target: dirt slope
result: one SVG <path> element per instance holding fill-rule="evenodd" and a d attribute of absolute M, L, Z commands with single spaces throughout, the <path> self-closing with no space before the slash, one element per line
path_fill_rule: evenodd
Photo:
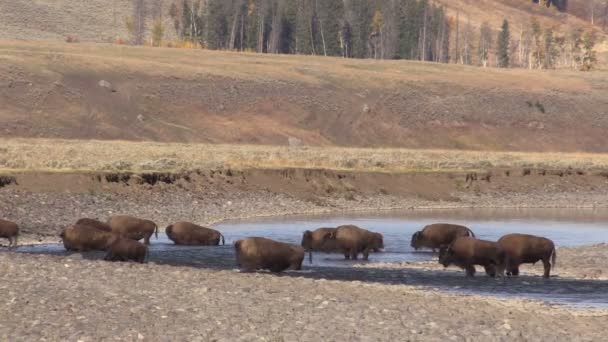
<path fill-rule="evenodd" d="M 0 124 L 2 137 L 90 138 L 189 142 L 286 144 L 290 136 L 312 145 L 393 146 L 424 148 L 490 149 L 507 150 L 607 151 L 608 80 L 606 73 L 544 72 L 517 70 L 484 70 L 479 68 L 400 61 L 381 62 L 307 57 L 257 55 L 168 49 L 132 48 L 118 46 L 53 43 L 5 43 L 0 43 Z M 102 79 L 111 83 L 110 89 L 99 86 Z"/>

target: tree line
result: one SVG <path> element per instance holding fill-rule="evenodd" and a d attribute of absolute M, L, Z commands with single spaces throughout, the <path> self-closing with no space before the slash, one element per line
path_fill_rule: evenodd
<path fill-rule="evenodd" d="M 134 13 L 128 22 L 133 44 L 141 44 L 148 10 L 153 12 L 152 45 L 159 45 L 166 30 L 173 30 L 178 39 L 209 49 L 270 53 L 336 56 L 349 58 L 402 59 L 486 66 L 538 68 L 569 67 L 580 69 L 590 69 L 596 60 L 592 50 L 598 35 L 573 28 L 567 35 L 556 35 L 552 27 L 543 28 L 534 17 L 528 25 L 512 29 L 506 19 L 496 36 L 496 29 L 485 23 L 477 30 L 466 15 L 448 16 L 444 8 L 426 0 L 171 0 L 168 13 L 162 14 L 162 0 L 134 0 Z M 567 0 L 537 0 L 541 4 L 566 10 Z"/>

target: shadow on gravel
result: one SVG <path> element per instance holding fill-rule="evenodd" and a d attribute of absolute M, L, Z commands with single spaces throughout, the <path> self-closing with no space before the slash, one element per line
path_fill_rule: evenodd
<path fill-rule="evenodd" d="M 480 271 L 475 278 L 465 278 L 464 272 L 451 269 L 439 271 L 431 271 L 413 268 L 394 269 L 378 268 L 362 268 L 352 267 L 355 263 L 351 261 L 340 261 L 338 266 L 319 266 L 318 264 L 308 265 L 306 260 L 302 271 L 291 271 L 275 275 L 282 277 L 301 277 L 315 279 L 320 279 L 417 286 L 456 293 L 489 295 L 501 298 L 519 297 L 546 301 L 550 303 L 582 308 L 599 308 L 608 309 L 608 281 L 573 279 L 554 277 L 547 279 L 537 276 L 523 276 L 498 280 L 490 278 Z M 176 246 L 167 244 L 151 244 L 148 261 L 159 264 L 221 270 L 232 270 L 236 268 L 233 247 L 229 245 L 213 247 Z M 43 254 L 61 256 L 68 256 L 72 254 L 65 251 L 61 245 L 51 244 L 50 245 L 24 246 L 17 249 L 17 253 Z M 104 252 L 82 252 L 82 258 L 92 260 L 103 259 Z M 322 255 L 316 255 L 317 262 L 327 257 Z M 332 256 L 333 264 L 337 264 Z"/>

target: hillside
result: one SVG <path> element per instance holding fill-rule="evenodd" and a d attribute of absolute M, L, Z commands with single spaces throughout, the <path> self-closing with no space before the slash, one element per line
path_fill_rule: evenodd
<path fill-rule="evenodd" d="M 249 54 L 176 49 L 148 48 L 87 44 L 3 42 L 0 46 L 0 125 L 3 137 L 81 138 L 225 143 L 287 144 L 289 137 L 297 138 L 310 145 L 381 146 L 428 148 L 607 152 L 608 144 L 607 90 L 608 80 L 606 72 L 585 73 L 562 71 L 503 70 L 417 62 L 359 60 L 331 58 Z"/>
<path fill-rule="evenodd" d="M 113 42 L 119 37 L 124 39 L 129 38 L 125 23 L 127 17 L 133 14 L 133 0 L 94 0 L 80 1 L 58 0 L 0 0 L 0 39 L 35 39 L 64 40 L 67 35 L 78 36 L 82 41 L 103 42 Z M 524 0 L 435 0 L 435 2 L 445 7 L 452 16 L 459 10 L 463 18 L 468 15 L 473 23 L 478 26 L 484 21 L 491 23 L 493 27 L 498 28 L 505 17 L 513 22 L 516 27 L 523 23 L 528 23 L 530 15 L 537 15 L 545 25 L 558 27 L 565 24 L 580 26 L 588 25 L 584 5 L 587 0 L 570 0 L 569 5 L 572 10 L 568 13 L 561 13 L 554 9 L 547 9 Z M 171 25 L 171 20 L 167 15 L 171 1 L 163 1 L 166 28 L 165 33 L 166 39 L 174 39 L 175 35 Z M 154 1 L 147 1 L 150 8 Z"/>

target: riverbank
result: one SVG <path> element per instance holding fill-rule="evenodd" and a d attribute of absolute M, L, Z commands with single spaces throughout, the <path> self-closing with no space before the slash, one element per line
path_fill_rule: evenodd
<path fill-rule="evenodd" d="M 515 299 L 501 300 L 486 297 L 454 295 L 402 285 L 303 278 L 297 272 L 278 276 L 266 273 L 243 273 L 151 264 L 144 265 L 85 260 L 76 255 L 68 257 L 41 256 L 0 253 L 0 270 L 7 276 L 2 283 L 4 296 L 0 299 L 0 312 L 5 319 L 0 327 L 0 339 L 10 340 L 18 336 L 25 340 L 42 338 L 67 341 L 126 340 L 252 341 L 257 340 L 280 341 L 354 340 L 365 341 L 393 341 L 398 340 L 427 341 L 582 340 L 595 341 L 603 339 L 606 316 L 600 313 L 549 307 L 535 302 Z"/>
<path fill-rule="evenodd" d="M 0 338 L 7 341 L 16 336 L 27 340 L 42 338 L 72 341 L 90 341 L 106 338 L 120 340 L 155 340 L 178 339 L 198 341 L 269 340 L 273 341 L 362 340 L 462 341 L 469 340 L 602 340 L 606 313 L 596 310 L 557 308 L 529 300 L 457 295 L 435 290 L 433 284 L 451 284 L 456 288 L 464 286 L 461 274 L 439 272 L 435 263 L 380 265 L 382 273 L 372 270 L 354 276 L 347 268 L 336 274 L 307 270 L 280 276 L 263 273 L 249 274 L 189 266 L 112 264 L 75 255 L 66 256 L 33 255 L 1 252 L 0 271 L 10 276 L 1 285 L 5 294 L 0 301 L 0 314 L 8 318 L 0 328 Z M 307 173 L 296 171 L 253 171 L 229 174 L 224 172 L 191 174 L 188 179 L 172 179 L 168 182 L 141 183 L 134 177 L 125 182 L 122 178 L 61 174 L 17 174 L 15 182 L 0 189 L 0 216 L 19 222 L 23 231 L 21 243 L 57 242 L 60 230 L 80 217 L 104 218 L 122 213 L 153 219 L 162 228 L 180 219 L 210 225 L 222 220 L 262 216 L 324 213 L 360 210 L 505 207 L 532 208 L 608 208 L 607 186 L 601 175 L 498 175 L 489 180 L 466 181 L 467 174 L 418 174 L 378 176 L 317 171 Z M 558 277 L 546 284 L 538 276 L 538 267 L 522 270 L 532 276 L 514 280 L 522 292 L 543 285 L 551 293 L 560 293 L 563 285 L 573 289 L 584 287 L 604 289 L 607 246 L 599 245 L 558 250 Z M 475 283 L 491 291 L 494 280 L 479 276 Z M 429 268 L 431 272 L 420 272 L 420 268 Z"/>
<path fill-rule="evenodd" d="M 373 211 L 394 209 L 411 210 L 473 208 L 608 208 L 608 198 L 601 193 L 551 194 L 513 194 L 500 197 L 488 196 L 463 196 L 457 202 L 441 201 L 433 201 L 417 198 L 408 198 L 386 195 L 366 196 L 362 195 L 347 199 L 342 197 L 312 198 L 300 198 L 290 195 L 263 191 L 253 192 L 238 192 L 208 195 L 192 192 L 164 190 L 143 193 L 137 192 L 119 194 L 115 193 L 78 193 L 34 192 L 3 188 L 0 192 L 0 216 L 19 223 L 21 230 L 20 244 L 27 244 L 49 242 L 57 242 L 61 230 L 81 217 L 91 217 L 103 220 L 112 215 L 125 214 L 148 218 L 156 222 L 162 231 L 167 225 L 183 220 L 209 225 L 225 220 L 284 215 L 333 213 L 360 211 Z"/>

